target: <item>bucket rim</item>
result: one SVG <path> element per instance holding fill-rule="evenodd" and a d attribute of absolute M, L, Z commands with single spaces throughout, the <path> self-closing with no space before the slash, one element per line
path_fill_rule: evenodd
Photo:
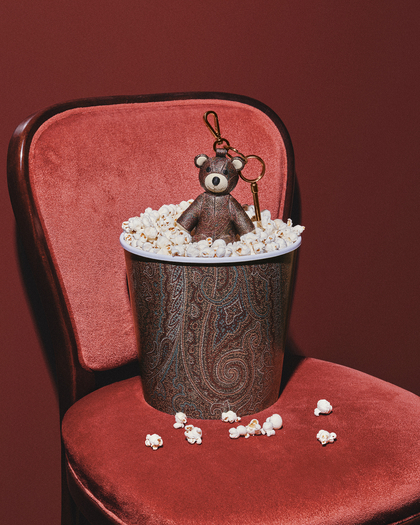
<path fill-rule="evenodd" d="M 232 265 L 232 263 L 252 262 L 256 262 L 278 257 L 296 250 L 301 244 L 303 238 L 300 237 L 292 244 L 282 249 L 256 255 L 232 257 L 215 257 L 211 258 L 197 257 L 192 257 L 165 255 L 147 252 L 132 246 L 124 239 L 125 232 L 122 232 L 120 236 L 120 243 L 124 250 L 138 256 L 160 262 L 184 263 L 200 265 L 216 264 L 219 265 Z"/>

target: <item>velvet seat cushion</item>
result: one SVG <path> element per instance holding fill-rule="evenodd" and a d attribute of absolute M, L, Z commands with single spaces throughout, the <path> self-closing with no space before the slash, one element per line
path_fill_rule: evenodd
<path fill-rule="evenodd" d="M 173 429 L 174 417 L 157 411 L 144 402 L 140 378 L 133 378 L 103 388 L 83 398 L 70 408 L 63 420 L 62 432 L 75 499 L 82 495 L 103 513 L 103 522 L 129 524 L 225 524 L 342 525 L 396 523 L 415 516 L 420 517 L 420 397 L 365 374 L 342 366 L 308 358 L 292 364 L 293 371 L 276 405 L 255 415 L 261 424 L 274 413 L 282 415 L 284 426 L 276 435 L 234 439 L 229 438 L 230 425 L 221 421 L 188 420 L 203 430 L 203 443 L 191 445 L 186 441 L 183 429 Z M 326 398 L 333 406 L 332 414 L 315 417 L 314 412 L 318 399 Z M 145 445 L 146 434 L 158 433 L 164 440 L 163 447 L 155 451 Z M 323 446 L 315 437 L 320 429 L 338 434 L 336 441 Z M 252 416 L 244 416 L 240 424 L 248 424 Z M 285 363 L 286 375 L 291 364 Z"/>

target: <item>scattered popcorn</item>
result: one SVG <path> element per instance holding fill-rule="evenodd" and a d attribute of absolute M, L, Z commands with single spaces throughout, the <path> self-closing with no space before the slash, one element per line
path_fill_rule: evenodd
<path fill-rule="evenodd" d="M 250 423 L 246 426 L 240 425 L 236 428 L 229 429 L 229 434 L 230 438 L 235 439 L 239 438 L 241 435 L 248 439 L 250 436 L 265 435 L 270 436 L 275 435 L 275 429 L 280 429 L 282 426 L 282 418 L 278 414 L 274 414 L 274 415 L 268 418 L 264 423 L 262 428 L 257 419 L 252 419 Z"/>
<path fill-rule="evenodd" d="M 246 427 L 247 435 L 246 433 L 245 438 L 248 438 L 253 435 L 261 435 L 262 433 L 261 425 L 259 423 L 257 419 L 252 419 L 251 421 Z"/>
<path fill-rule="evenodd" d="M 267 418 L 263 425 L 261 432 L 264 435 L 270 436 L 275 435 L 275 430 L 281 429 L 283 424 L 282 417 L 278 414 L 273 414 L 272 416 Z"/>
<path fill-rule="evenodd" d="M 187 422 L 187 418 L 185 414 L 181 412 L 179 412 L 175 414 L 175 419 L 174 428 L 184 428 L 184 426 Z"/>
<path fill-rule="evenodd" d="M 188 425 L 184 427 L 186 428 L 184 433 L 187 440 L 190 444 L 201 444 L 202 442 L 202 430 L 199 428 L 192 425 Z"/>
<path fill-rule="evenodd" d="M 275 430 L 281 429 L 283 425 L 283 421 L 280 415 L 278 414 L 273 414 L 271 417 L 267 418 L 266 422 L 267 421 L 271 421 Z"/>
<path fill-rule="evenodd" d="M 332 407 L 330 403 L 326 400 L 322 399 L 318 401 L 317 406 L 314 411 L 315 416 L 319 416 L 320 414 L 324 414 L 326 415 L 331 413 L 332 411 Z"/>
<path fill-rule="evenodd" d="M 148 434 L 146 437 L 145 445 L 152 448 L 153 450 L 157 450 L 159 447 L 163 446 L 163 439 L 157 434 L 151 434 L 153 435 Z"/>
<path fill-rule="evenodd" d="M 229 434 L 230 438 L 235 439 L 239 438 L 241 436 L 246 436 L 247 434 L 247 430 L 245 426 L 241 425 L 240 425 L 236 428 L 230 428 L 229 430 Z"/>
<path fill-rule="evenodd" d="M 222 419 L 224 422 L 233 423 L 238 422 L 242 419 L 234 412 L 232 411 L 222 412 Z"/>
<path fill-rule="evenodd" d="M 182 213 L 194 201 L 190 199 L 177 205 L 164 205 L 158 210 L 147 209 L 138 217 L 133 217 L 122 223 L 125 241 L 133 247 L 146 252 L 162 255 L 170 255 L 174 257 L 195 257 L 210 258 L 239 257 L 273 252 L 284 248 L 297 242 L 305 228 L 300 225 L 293 226 L 292 222 L 289 218 L 286 223 L 280 219 L 271 220 L 271 213 L 267 210 L 261 211 L 261 221 L 256 222 L 254 206 L 244 205 L 244 209 L 253 222 L 255 227 L 254 231 L 243 236 L 236 242 L 227 244 L 221 239 L 214 240 L 210 238 L 193 244 L 191 235 L 177 224 L 177 219 Z"/>
<path fill-rule="evenodd" d="M 275 435 L 276 432 L 275 432 L 272 421 L 269 419 L 271 418 L 267 418 L 266 422 L 263 423 L 263 426 L 261 432 L 263 435 L 267 435 L 269 437 L 273 435 Z"/>
<path fill-rule="evenodd" d="M 327 444 L 328 443 L 333 443 L 337 437 L 335 433 L 328 433 L 330 432 L 324 430 L 320 430 L 317 435 L 317 439 L 320 441 L 323 446 Z"/>

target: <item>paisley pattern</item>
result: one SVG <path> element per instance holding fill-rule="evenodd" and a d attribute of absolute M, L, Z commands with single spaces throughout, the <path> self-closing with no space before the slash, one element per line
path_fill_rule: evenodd
<path fill-rule="evenodd" d="M 195 265 L 154 262 L 126 252 L 129 287 L 138 340 L 142 377 L 146 399 L 151 406 L 168 413 L 184 412 L 191 418 L 218 419 L 223 411 L 232 410 L 242 416 L 255 413 L 268 407 L 277 400 L 280 386 L 294 257 L 294 252 L 271 259 L 263 264 L 247 263 L 212 265 Z"/>

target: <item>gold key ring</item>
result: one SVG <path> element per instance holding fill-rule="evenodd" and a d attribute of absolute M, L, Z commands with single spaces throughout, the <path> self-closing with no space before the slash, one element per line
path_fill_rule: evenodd
<path fill-rule="evenodd" d="M 257 222 L 261 221 L 261 214 L 258 193 L 258 187 L 257 182 L 264 176 L 265 172 L 265 164 L 263 160 L 259 156 L 255 155 L 246 156 L 247 161 L 250 159 L 255 159 L 259 161 L 262 166 L 262 170 L 260 174 L 257 178 L 253 179 L 249 179 L 243 176 L 241 171 L 239 173 L 240 177 L 246 182 L 250 183 L 254 203 L 255 217 Z"/>
<path fill-rule="evenodd" d="M 262 179 L 265 173 L 266 168 L 265 163 L 262 158 L 256 155 L 249 155 L 244 157 L 248 163 L 249 158 L 250 159 L 254 159 L 258 160 L 261 164 L 262 166 L 262 170 L 260 174 L 257 178 L 253 179 L 249 179 L 243 176 L 241 171 L 240 176 L 244 181 L 252 184 L 257 182 Z M 235 148 L 229 148 L 233 150 Z"/>

